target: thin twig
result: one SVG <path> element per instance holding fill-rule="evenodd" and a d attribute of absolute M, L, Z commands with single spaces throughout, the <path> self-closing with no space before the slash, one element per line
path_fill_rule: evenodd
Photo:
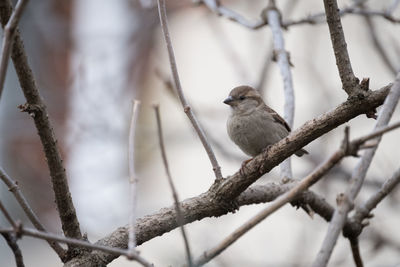
<path fill-rule="evenodd" d="M 16 264 L 17 267 L 24 267 L 23 256 L 19 247 L 17 243 L 17 239 L 14 233 L 1 233 L 2 237 L 3 236 L 14 255 Z"/>
<path fill-rule="evenodd" d="M 294 117 L 295 101 L 292 77 L 288 53 L 285 49 L 285 44 L 282 31 L 280 22 L 281 20 L 281 15 L 276 6 L 274 0 L 270 0 L 269 4 L 264 13 L 267 18 L 272 34 L 274 52 L 280 71 L 283 81 L 284 87 L 283 89 L 285 98 L 284 109 L 284 118 L 288 124 L 291 128 L 293 127 Z M 288 158 L 281 163 L 281 176 L 292 179 L 293 177 L 291 166 L 291 162 L 290 158 Z"/>
<path fill-rule="evenodd" d="M 329 225 L 327 232 L 320 250 L 312 266 L 315 267 L 322 267 L 326 266 L 332 253 L 334 246 L 346 220 L 348 212 L 353 208 L 353 204 L 356 197 L 360 190 L 378 145 L 381 139 L 380 135 L 376 140 L 375 148 L 369 149 L 365 152 L 352 173 L 352 176 L 349 182 L 349 186 L 345 193 L 338 196 L 338 206 Z M 387 125 L 400 98 L 400 72 L 396 78 L 395 82 L 390 91 L 388 96 L 385 100 L 383 107 L 381 111 L 374 129 L 374 132 Z"/>
<path fill-rule="evenodd" d="M 348 95 L 351 96 L 359 92 L 360 90 L 358 83 L 358 80 L 355 76 L 353 72 L 348 52 L 342 25 L 340 17 L 338 5 L 336 0 L 324 0 L 324 6 L 332 44 L 336 60 L 336 64 L 338 68 L 339 73 L 343 88 Z"/>
<path fill-rule="evenodd" d="M 393 0 L 391 4 L 387 7 L 385 12 L 388 14 L 393 14 L 393 13 L 397 7 L 400 3 L 400 0 Z"/>
<path fill-rule="evenodd" d="M 224 17 L 241 25 L 247 28 L 255 30 L 260 28 L 266 25 L 268 23 L 267 22 L 261 19 L 258 20 L 254 22 L 252 22 L 247 19 L 238 13 L 224 6 L 219 3 L 219 0 L 200 0 L 196 2 L 199 4 L 203 4 L 209 9 L 213 12 L 220 16 Z"/>
<path fill-rule="evenodd" d="M 14 229 L 17 229 L 18 227 L 18 225 L 16 221 L 14 220 L 0 200 L 0 210 L 4 215 L 7 220 Z"/>
<path fill-rule="evenodd" d="M 302 179 L 296 186 L 286 193 L 278 197 L 274 202 L 236 230 L 216 246 L 208 251 L 204 252 L 194 263 L 195 266 L 200 266 L 210 261 L 210 260 L 218 255 L 242 236 L 267 217 L 287 203 L 292 201 L 301 193 L 321 179 L 328 171 L 341 161 L 345 156 L 356 155 L 362 144 L 368 140 L 377 136 L 369 134 L 368 136 L 356 139 L 349 143 L 346 135 L 342 146 L 327 160 L 306 177 Z M 380 131 L 379 134 L 381 135 L 386 132 L 397 128 L 400 127 L 400 122 L 397 123 L 395 128 L 391 126 L 384 129 L 386 131 Z"/>
<path fill-rule="evenodd" d="M 128 161 L 129 173 L 130 195 L 130 199 L 131 199 L 130 203 L 129 230 L 128 251 L 134 253 L 136 245 L 135 228 L 134 228 L 136 220 L 136 187 L 137 179 L 136 181 L 135 160 L 135 139 L 136 127 L 138 115 L 138 110 L 140 105 L 140 101 L 134 99 L 133 103 L 131 119 L 129 134 L 128 151 Z"/>
<path fill-rule="evenodd" d="M 374 194 L 366 201 L 361 205 L 356 208 L 356 213 L 352 216 L 352 220 L 361 223 L 364 219 L 368 217 L 372 210 L 394 189 L 400 182 L 400 168 L 395 171 L 395 172 L 390 179 L 387 180 L 378 191 Z"/>
<path fill-rule="evenodd" d="M 376 30 L 375 25 L 370 16 L 364 16 L 364 20 L 367 26 L 373 45 L 377 51 L 384 64 L 391 73 L 395 76 L 397 73 L 396 67 L 393 65 L 388 55 L 385 50 L 385 48 L 378 37 L 378 33 Z M 361 5 L 360 8 L 365 9 L 364 5 Z"/>
<path fill-rule="evenodd" d="M 136 252 L 132 254 L 128 250 L 111 247 L 104 246 L 100 245 L 92 244 L 87 241 L 76 239 L 66 237 L 46 232 L 39 231 L 21 226 L 19 234 L 33 237 L 45 240 L 50 240 L 68 244 L 77 247 L 88 248 L 94 250 L 103 251 L 111 254 L 121 256 L 119 255 L 124 255 L 128 257 L 133 257 L 133 259 L 140 263 L 144 266 L 149 267 L 154 266 L 142 257 Z M 4 228 L 0 228 L 0 233 L 15 233 L 14 229 Z"/>
<path fill-rule="evenodd" d="M 389 13 L 382 11 L 370 10 L 366 9 L 362 9 L 355 7 L 346 7 L 348 8 L 343 8 L 339 10 L 339 15 L 342 17 L 349 14 L 358 15 L 366 17 L 380 17 L 390 22 L 395 23 L 400 23 L 400 19 L 394 17 Z M 282 26 L 286 28 L 291 26 L 298 25 L 309 24 L 313 25 L 319 23 L 325 23 L 326 19 L 324 18 L 326 17 L 324 12 L 320 12 L 308 16 L 304 18 L 296 20 L 289 20 L 282 22 Z"/>
<path fill-rule="evenodd" d="M 64 167 L 62 161 L 60 152 L 57 146 L 57 141 L 55 137 L 53 129 L 50 122 L 46 106 L 42 100 L 36 85 L 31 68 L 30 68 L 21 37 L 18 30 L 16 28 L 11 55 L 18 78 L 27 103 L 20 107 L 23 112 L 28 112 L 33 119 L 42 143 L 50 173 L 55 196 L 55 200 L 60 217 L 63 231 L 65 236 L 80 239 L 82 236 L 76 214 L 75 208 L 73 204 Z M 10 0 L 0 0 L 0 18 L 3 28 L 10 17 L 12 10 Z"/>
<path fill-rule="evenodd" d="M 234 153 L 233 153 L 227 149 L 226 148 L 218 139 L 213 136 L 207 128 L 203 127 L 203 130 L 205 134 L 209 139 L 211 143 L 216 149 L 218 151 L 222 154 L 225 158 L 242 162 L 244 157 Z M 172 80 L 167 77 L 161 73 L 160 69 L 155 69 L 155 75 L 161 80 L 164 85 L 167 91 L 173 98 L 175 100 L 179 103 L 179 98 L 174 87 Z M 192 108 L 193 112 L 196 113 L 196 110 Z"/>
<path fill-rule="evenodd" d="M 240 25 L 252 30 L 257 30 L 269 24 L 267 20 L 259 19 L 253 22 L 236 12 L 220 4 L 218 0 L 200 0 L 196 3 L 203 4 L 212 12 L 219 16 L 224 17 Z M 393 17 L 392 14 L 395 8 L 397 7 L 399 0 L 394 0 L 394 3 L 388 7 L 386 11 L 368 10 L 363 10 L 356 7 L 348 7 L 340 9 L 339 14 L 340 16 L 344 16 L 350 14 L 372 17 L 381 17 L 384 19 L 393 23 L 400 23 L 400 19 Z M 291 26 L 309 24 L 325 23 L 325 12 L 320 12 L 308 16 L 304 18 L 296 20 L 288 20 L 282 22 L 282 27 L 286 29 Z"/>
<path fill-rule="evenodd" d="M 4 28 L 2 47 L 0 57 L 0 100 L 1 98 L 3 89 L 8 65 L 11 48 L 12 42 L 13 42 L 14 34 L 16 31 L 18 23 L 22 15 L 23 11 L 25 7 L 29 0 L 19 0 L 14 11 L 11 16 Z"/>
<path fill-rule="evenodd" d="M 169 165 L 167 159 L 163 137 L 162 127 L 159 108 L 159 104 L 153 106 L 155 111 L 158 132 L 158 136 L 161 153 L 162 158 L 166 173 L 169 184 L 173 195 L 174 203 L 177 216 L 178 225 L 179 225 L 184 242 L 186 253 L 187 258 L 188 266 L 193 266 L 193 261 L 188 239 L 184 227 L 185 222 L 180 207 L 180 203 L 178 195 L 172 179 L 172 177 L 169 169 Z"/>
<path fill-rule="evenodd" d="M 22 208 L 25 213 L 36 229 L 44 232 L 48 232 L 47 231 L 44 226 L 39 219 L 30 206 L 28 202 L 24 196 L 21 192 L 18 186 L 17 182 L 10 178 L 0 166 L 0 179 L 7 185 L 8 189 L 15 197 L 17 201 Z M 62 261 L 65 260 L 65 250 L 57 243 L 52 241 L 48 241 L 50 245 L 60 258 Z"/>
<path fill-rule="evenodd" d="M 180 81 L 177 69 L 177 65 L 175 59 L 174 53 L 168 27 L 167 17 L 166 13 L 165 0 L 157 0 L 158 6 L 160 21 L 168 52 L 169 60 L 172 73 L 174 79 L 175 87 L 182 105 L 185 113 L 188 117 L 193 126 L 197 133 L 206 151 L 211 163 L 217 180 L 221 180 L 223 178 L 222 176 L 221 169 L 218 163 L 214 153 L 202 129 L 185 97 L 183 91 Z"/>

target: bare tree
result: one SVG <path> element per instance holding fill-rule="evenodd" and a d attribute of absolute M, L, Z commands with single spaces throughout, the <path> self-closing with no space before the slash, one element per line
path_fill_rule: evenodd
<path fill-rule="evenodd" d="M 400 245 L 377 227 L 367 225 L 380 218 L 373 219 L 372 211 L 384 200 L 398 202 L 398 196 L 392 193 L 400 180 L 400 171 L 394 150 L 385 150 L 387 172 L 372 172 L 379 182 L 366 180 L 370 169 L 380 162 L 375 155 L 387 133 L 393 132 L 398 135 L 399 121 L 390 123 L 400 97 L 400 82 L 399 63 L 392 55 L 398 51 L 396 35 L 383 38 L 377 35 L 375 18 L 383 25 L 392 24 L 398 27 L 400 20 L 396 14 L 399 1 L 388 1 L 383 11 L 367 1 L 352 1 L 349 6 L 340 7 L 336 0 L 323 0 L 324 10 L 298 19 L 288 18 L 275 1 L 270 0 L 256 20 L 250 20 L 235 9 L 242 9 L 245 1 L 231 1 L 238 7 L 229 7 L 216 0 L 203 0 L 184 3 L 177 1 L 132 1 L 132 9 L 145 11 L 148 16 L 159 17 L 146 30 L 136 27 L 131 41 L 137 45 L 139 34 L 148 34 L 142 46 L 147 56 L 151 55 L 149 45 L 151 37 L 162 40 L 162 51 L 168 55 L 168 67 L 164 67 L 156 52 L 156 71 L 144 71 L 151 60 L 140 53 L 128 53 L 132 64 L 124 64 L 123 75 L 129 76 L 126 66 L 136 67 L 131 77 L 123 79 L 127 87 L 131 86 L 134 92 L 117 90 L 122 107 L 130 104 L 129 96 L 140 99 L 142 104 L 135 100 L 126 143 L 129 173 L 126 179 L 131 199 L 126 205 L 130 218 L 107 235 L 102 234 L 98 241 L 90 243 L 79 219 L 79 202 L 73 201 L 61 150 L 47 106 L 55 104 L 44 100 L 30 65 L 18 24 L 29 1 L 19 0 L 13 9 L 10 0 L 0 0 L 0 19 L 4 31 L 0 61 L 0 105 L 7 101 L 4 91 L 9 58 L 13 63 L 26 103 L 18 107 L 32 118 L 43 149 L 51 182 L 62 234 L 52 234 L 22 192 L 29 192 L 28 188 L 21 189 L 16 179 L 7 173 L 7 164 L 1 163 L 0 178 L 24 212 L 34 228 L 18 217 L 11 206 L 1 197 L 0 210 L 6 220 L 0 224 L 0 231 L 18 266 L 24 266 L 24 249 L 20 249 L 19 238 L 27 236 L 45 240 L 65 266 L 106 266 L 121 255 L 143 266 L 153 266 L 161 260 L 140 252 L 142 243 L 153 243 L 155 238 L 178 228 L 183 239 L 184 255 L 176 254 L 180 261 L 175 263 L 163 262 L 159 265 L 200 266 L 212 261 L 232 266 L 223 256 L 230 246 L 256 226 L 264 224 L 267 218 L 287 204 L 305 209 L 311 217 L 321 217 L 327 226 L 321 235 L 322 244 L 318 243 L 315 232 L 313 256 L 289 258 L 294 254 L 282 256 L 278 265 L 303 266 L 326 266 L 331 262 L 361 267 L 383 246 L 398 252 Z M 213 23 L 228 23 L 232 27 L 241 27 L 241 31 L 252 32 L 270 28 L 272 53 L 260 62 L 262 72 L 251 70 L 242 77 L 255 79 L 264 96 L 284 102 L 284 117 L 293 130 L 288 136 L 245 163 L 233 173 L 223 176 L 224 165 L 237 163 L 235 152 L 218 133 L 218 127 L 213 126 L 213 121 L 221 125 L 220 110 L 196 103 L 196 96 L 211 95 L 213 84 L 208 84 L 210 90 L 193 93 L 183 77 L 191 72 L 179 64 L 179 45 L 175 47 L 176 32 L 171 30 L 173 24 L 167 15 L 177 11 L 190 9 L 203 15 Z M 207 184 L 208 190 L 183 200 L 178 197 L 179 188 L 167 159 L 167 151 L 170 143 L 179 142 L 178 125 L 170 122 L 171 136 L 160 126 L 171 110 L 165 110 L 163 105 L 155 104 L 156 119 L 151 119 L 155 134 L 144 138 L 136 136 L 146 126 L 138 119 L 139 109 L 143 112 L 156 97 L 145 93 L 145 73 L 164 91 L 156 93 L 172 99 L 173 108 L 179 102 L 196 136 L 191 135 L 191 140 L 199 141 L 208 161 L 208 175 L 215 181 Z M 288 50 L 296 45 L 286 39 L 292 33 L 285 30 L 310 26 L 310 32 L 317 32 L 317 25 L 328 25 L 322 29 L 331 45 L 322 54 L 333 54 L 337 70 L 323 66 L 324 74 L 332 78 L 319 82 L 328 88 L 324 98 L 314 84 L 306 97 L 312 105 L 306 108 L 318 111 L 301 125 L 295 128 L 295 92 L 299 97 L 300 79 L 293 65 L 302 66 Z M 138 146 L 155 147 L 161 151 L 162 165 L 158 159 L 145 166 L 149 169 L 165 169 L 169 188 L 162 187 L 158 181 L 153 185 L 166 194 L 172 193 L 173 204 L 149 215 L 140 216 L 140 184 L 145 182 L 139 169 Z M 351 59 L 352 51 L 343 18 L 349 14 L 366 24 L 360 30 L 365 30 L 372 41 L 369 48 L 391 78 L 379 86 L 374 82 L 378 77 L 361 78 L 360 62 Z M 217 217 L 216 221 L 226 224 L 223 215 L 231 213 L 232 221 L 239 216 L 242 206 L 272 202 L 253 216 L 246 216 L 246 221 L 219 242 L 211 238 L 207 244 L 195 245 L 190 240 L 192 223 L 207 218 Z M 265 90 L 271 75 L 267 67 L 275 61 L 280 71 L 277 80 L 284 92 L 282 97 Z M 342 140 L 327 150 L 326 139 L 335 129 L 362 115 L 370 130 L 351 121 L 337 136 Z M 243 73 L 241 54 L 225 40 L 222 45 L 237 72 Z M 290 156 L 308 144 L 310 155 L 292 169 Z M 263 182 L 262 177 L 281 164 L 281 176 L 277 182 Z M 351 246 L 335 257 L 332 253 L 341 241 L 337 241 L 341 232 Z M 237 259 L 249 260 L 242 254 L 233 258 L 237 266 L 244 266 Z M 186 179 L 202 178 L 188 166 L 190 177 Z M 317 41 L 309 40 L 310 49 L 320 49 Z M 262 266 L 271 261 L 271 255 L 263 255 Z M 304 225 L 324 223 L 308 218 Z M 175 253 L 172 245 L 164 245 L 163 250 Z M 179 169 L 185 169 L 182 158 L 177 158 Z M 250 251 L 265 244 L 241 248 Z M 358 158 L 355 164 L 347 164 L 350 157 Z M 189 153 L 195 146 L 185 145 L 184 150 Z M 298 255 L 307 249 L 308 244 L 303 243 Z M 350 251 L 353 259 L 351 265 L 346 257 Z M 285 245 L 295 244 L 295 240 L 284 240 Z M 340 182 L 341 189 L 326 189 L 334 186 Z M 336 195 L 336 204 L 331 204 L 332 195 Z M 210 232 L 200 232 L 201 236 L 211 236 Z M 155 22 L 159 23 L 161 31 L 156 31 Z M 98 114 L 106 114 L 106 107 L 100 106 L 103 110 Z M 398 147 L 395 138 L 390 145 Z M 397 216 L 393 210 L 386 216 Z M 110 211 L 105 209 L 102 214 L 108 216 Z M 284 8 L 292 13 L 296 8 Z M 225 88 L 221 93 L 226 93 L 232 88 Z M 94 133 L 105 128 L 91 129 Z M 73 117 L 80 120 L 78 111 Z M 305 60 L 313 63 L 313 56 Z M 149 191 L 153 198 L 157 191 Z M 333 95 L 341 102 L 332 101 Z M 199 78 L 207 80 L 206 73 Z M 261 73 L 253 78 L 251 73 Z M 224 31 L 223 26 L 214 29 Z M 352 137 L 355 131 L 360 137 Z M 105 90 L 104 95 L 113 96 Z M 209 99 L 218 98 L 212 94 Z M 159 148 L 152 143 L 159 142 Z M 220 36 L 219 40 L 230 37 Z"/>

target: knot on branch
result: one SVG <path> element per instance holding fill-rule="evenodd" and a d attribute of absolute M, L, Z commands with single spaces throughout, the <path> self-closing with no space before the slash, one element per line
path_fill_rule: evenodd
<path fill-rule="evenodd" d="M 341 206 L 348 205 L 350 208 L 351 211 L 354 207 L 354 204 L 346 194 L 342 193 L 338 194 L 338 195 L 336 199 L 337 206 Z"/>
<path fill-rule="evenodd" d="M 272 61 L 277 62 L 278 60 L 278 56 L 281 54 L 283 54 L 287 59 L 289 63 L 290 67 L 294 67 L 294 65 L 291 60 L 290 52 L 286 51 L 288 50 L 280 49 L 274 49 L 272 55 Z"/>
<path fill-rule="evenodd" d="M 18 240 L 19 239 L 22 237 L 23 231 L 23 226 L 21 221 L 16 221 L 16 223 L 14 229 L 15 236 Z"/>
<path fill-rule="evenodd" d="M 21 112 L 27 112 L 31 117 L 35 117 L 36 115 L 37 114 L 43 111 L 43 107 L 42 106 L 37 104 L 32 104 L 26 103 L 22 105 L 19 105 L 18 107 Z"/>
<path fill-rule="evenodd" d="M 281 25 L 283 25 L 282 20 L 282 15 L 278 8 L 277 8 L 274 0 L 270 0 L 267 6 L 261 12 L 260 16 L 262 20 L 264 23 L 268 23 L 268 12 L 273 10 L 274 11 L 278 13 L 279 17 L 280 26 Z M 285 29 L 287 28 L 285 27 L 284 27 Z"/>

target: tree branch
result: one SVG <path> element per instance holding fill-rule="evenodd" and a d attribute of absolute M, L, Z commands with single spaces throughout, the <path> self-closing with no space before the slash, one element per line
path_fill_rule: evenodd
<path fill-rule="evenodd" d="M 13 233 L 1 233 L 1 234 L 6 241 L 8 245 L 12 251 L 14 255 L 16 264 L 17 267 L 24 267 L 23 257 L 20 249 L 17 243 L 17 239 Z"/>
<path fill-rule="evenodd" d="M 163 0 L 157 0 L 161 26 L 168 52 L 171 70 L 177 92 L 185 113 L 188 117 L 200 139 L 212 165 L 216 180 L 220 180 L 223 178 L 222 175 L 221 170 L 211 146 L 208 141 L 202 129 L 185 97 L 183 91 L 180 81 L 173 49 L 171 40 L 168 28 L 168 24 L 166 12 L 165 1 Z"/>
<path fill-rule="evenodd" d="M 158 136 L 161 153 L 162 158 L 166 173 L 169 184 L 172 192 L 178 225 L 179 225 L 184 242 L 186 253 L 188 265 L 189 267 L 193 266 L 193 261 L 188 239 L 185 231 L 184 224 L 184 220 L 182 215 L 182 211 L 181 211 L 179 198 L 173 182 L 171 174 L 169 169 L 169 165 L 167 159 L 163 137 L 161 121 L 159 107 L 159 105 L 154 105 L 155 112 L 158 132 Z"/>
<path fill-rule="evenodd" d="M 284 118 L 290 127 L 293 128 L 294 119 L 295 101 L 292 77 L 291 73 L 288 53 L 285 49 L 285 44 L 281 27 L 281 15 L 276 6 L 274 0 L 270 0 L 268 7 L 263 11 L 263 15 L 268 22 L 272 33 L 273 44 L 274 50 L 274 54 L 278 64 L 283 81 L 284 87 L 284 96 L 285 100 L 284 107 Z M 292 179 L 293 177 L 290 158 L 287 158 L 281 165 L 281 176 Z"/>
<path fill-rule="evenodd" d="M 336 0 L 324 0 L 324 5 L 332 43 L 333 48 L 339 73 L 343 88 L 349 96 L 353 96 L 360 93 L 360 89 L 358 81 L 353 72 L 348 52 L 342 25 L 341 22 L 338 5 Z"/>
<path fill-rule="evenodd" d="M 48 232 L 47 231 L 44 226 L 34 212 L 30 206 L 28 202 L 21 192 L 18 186 L 17 182 L 10 178 L 0 166 L 0 178 L 7 186 L 9 191 L 13 193 L 17 201 L 29 219 L 35 227 L 37 229 L 44 232 Z M 62 261 L 65 261 L 66 251 L 57 243 L 49 240 L 49 244 L 58 255 Z"/>
<path fill-rule="evenodd" d="M 133 254 L 135 250 L 136 244 L 135 229 L 134 229 L 136 221 L 136 186 L 137 182 L 135 166 L 135 137 L 137 120 L 139 111 L 138 110 L 140 105 L 140 101 L 134 99 L 132 110 L 131 120 L 129 132 L 128 149 L 128 161 L 129 173 L 130 195 L 130 200 L 129 225 L 129 233 L 128 250 Z"/>
<path fill-rule="evenodd" d="M 376 146 L 366 151 L 358 163 L 352 174 L 352 176 L 349 182 L 349 186 L 345 193 L 338 196 L 337 200 L 338 206 L 330 223 L 324 240 L 320 250 L 313 264 L 313 267 L 321 267 L 326 266 L 328 262 L 340 232 L 341 232 L 346 220 L 348 212 L 353 208 L 355 198 L 360 190 L 371 162 L 381 138 L 382 137 L 377 137 Z M 396 76 L 396 80 L 390 91 L 389 95 L 386 99 L 377 121 L 374 131 L 378 130 L 388 124 L 389 121 L 400 98 L 400 73 Z"/>
<path fill-rule="evenodd" d="M 109 253 L 117 256 L 124 255 L 128 257 L 131 257 L 144 266 L 149 267 L 154 266 L 140 256 L 137 252 L 131 252 L 125 249 L 121 249 L 99 245 L 89 243 L 88 241 L 70 238 L 58 235 L 27 228 L 23 227 L 20 227 L 18 234 L 23 235 L 29 236 L 50 241 L 50 240 L 68 244 L 74 247 L 80 247 L 87 248 L 93 250 L 101 251 Z M 10 229 L 0 228 L 0 233 L 15 233 L 15 229 Z M 102 266 L 100 262 L 91 262 L 97 266 Z M 87 266 L 85 265 L 78 265 L 81 266 Z"/>
<path fill-rule="evenodd" d="M 25 7 L 29 0 L 19 0 L 14 11 L 11 16 L 4 28 L 2 47 L 1 51 L 0 60 L 0 101 L 1 99 L 2 93 L 4 86 L 5 79 L 8 65 L 11 47 L 16 29 Z"/>
<path fill-rule="evenodd" d="M 18 29 L 16 29 L 14 39 L 11 56 L 17 73 L 22 90 L 27 101 L 27 103 L 20 107 L 23 112 L 28 112 L 33 119 L 42 143 L 50 173 L 52 181 L 55 198 L 64 233 L 67 237 L 71 237 L 79 239 L 82 238 L 76 213 L 72 200 L 68 185 L 66 174 L 62 162 L 61 156 L 57 147 L 57 143 L 49 118 L 46 106 L 42 100 L 36 85 L 31 68 L 30 68 L 21 37 Z M 12 8 L 10 0 L 0 0 L 0 18 L 3 28 L 9 19 L 12 12 Z"/>

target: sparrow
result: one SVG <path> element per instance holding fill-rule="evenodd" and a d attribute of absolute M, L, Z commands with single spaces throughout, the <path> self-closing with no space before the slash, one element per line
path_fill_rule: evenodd
<path fill-rule="evenodd" d="M 223 102 L 231 107 L 231 113 L 227 121 L 227 131 L 230 138 L 242 151 L 248 155 L 253 157 L 259 154 L 272 145 L 276 143 L 288 135 L 291 130 L 286 121 L 276 112 L 271 108 L 265 104 L 261 96 L 257 90 L 249 86 L 239 86 L 234 88 Z M 299 157 L 308 153 L 305 149 L 300 149 L 294 153 Z"/>

